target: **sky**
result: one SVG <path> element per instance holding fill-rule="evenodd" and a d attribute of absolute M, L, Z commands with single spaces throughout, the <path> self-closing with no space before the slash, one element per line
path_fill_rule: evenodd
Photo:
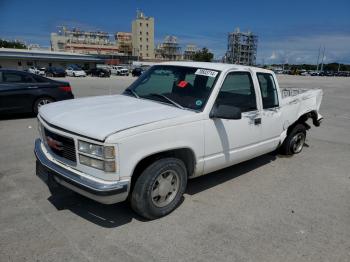
<path fill-rule="evenodd" d="M 320 46 L 325 48 L 325 63 L 331 62 L 350 63 L 350 0 L 317 1 L 299 0 L 288 1 L 264 0 L 235 1 L 223 0 L 210 1 L 204 0 L 198 1 L 182 0 L 164 1 L 158 0 L 109 0 L 97 1 L 59 0 L 55 1 L 31 0 L 0 0 L 0 38 L 11 39 L 19 39 L 27 42 L 46 46 L 50 46 L 50 33 L 57 31 L 57 26 L 64 25 L 71 27 L 77 27 L 83 30 L 100 30 L 112 33 L 120 31 L 131 31 L 131 21 L 135 18 L 137 9 L 142 10 L 146 16 L 153 16 L 155 20 L 155 42 L 159 43 L 168 35 L 175 35 L 181 45 L 194 44 L 201 48 L 206 47 L 213 52 L 216 58 L 221 58 L 225 53 L 227 46 L 227 34 L 238 28 L 242 31 L 250 31 L 259 36 L 257 62 L 261 64 L 284 63 L 316 63 Z"/>

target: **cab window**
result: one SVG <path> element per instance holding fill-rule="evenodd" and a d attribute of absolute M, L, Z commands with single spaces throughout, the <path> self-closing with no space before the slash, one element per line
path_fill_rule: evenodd
<path fill-rule="evenodd" d="M 216 103 L 218 104 L 234 106 L 241 109 L 241 112 L 245 112 L 257 110 L 256 97 L 253 83 L 250 72 L 232 72 L 227 75 L 225 80 L 218 95 Z"/>
<path fill-rule="evenodd" d="M 264 109 L 274 108 L 279 106 L 278 95 L 277 90 L 274 79 L 272 75 L 267 73 L 257 73 L 257 76 L 261 92 L 262 100 Z"/>

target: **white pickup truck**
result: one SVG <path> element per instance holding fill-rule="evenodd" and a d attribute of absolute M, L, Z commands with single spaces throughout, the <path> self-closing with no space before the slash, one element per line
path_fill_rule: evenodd
<path fill-rule="evenodd" d="M 40 138 L 35 141 L 35 153 L 37 160 L 37 175 L 47 183 L 50 189 L 54 193 L 65 187 L 94 200 L 106 204 L 112 204 L 128 199 L 133 209 L 142 216 L 151 219 L 166 215 L 177 207 L 186 189 L 187 180 L 218 170 L 278 149 L 285 154 L 296 154 L 302 150 L 309 125 L 305 122 L 310 118 L 315 126 L 319 126 L 322 116 L 318 113 L 323 93 L 321 89 L 280 89 L 276 77 L 272 71 L 251 67 L 214 63 L 180 62 L 168 62 L 153 66 L 120 95 L 92 97 L 52 103 L 41 107 L 38 114 Z"/>
<path fill-rule="evenodd" d="M 120 66 L 112 66 L 110 70 L 111 70 L 111 74 L 123 76 L 128 76 L 129 74 L 129 70 L 127 68 Z"/>

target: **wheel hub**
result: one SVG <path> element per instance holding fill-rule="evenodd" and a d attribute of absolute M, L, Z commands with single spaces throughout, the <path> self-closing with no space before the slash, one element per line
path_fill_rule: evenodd
<path fill-rule="evenodd" d="M 294 153 L 299 153 L 302 149 L 305 142 L 305 135 L 303 133 L 300 133 L 296 134 L 293 138 L 293 147 L 292 145 Z"/>
<path fill-rule="evenodd" d="M 152 187 L 151 197 L 152 199 L 153 204 L 158 207 L 163 207 L 169 204 L 173 201 L 177 194 L 179 190 L 179 176 L 176 171 L 170 170 L 172 171 L 166 171 L 160 174 L 156 179 Z"/>

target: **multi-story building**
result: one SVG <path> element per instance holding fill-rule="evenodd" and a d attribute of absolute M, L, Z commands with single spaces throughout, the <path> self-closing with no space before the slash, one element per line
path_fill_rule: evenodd
<path fill-rule="evenodd" d="M 143 12 L 137 11 L 137 15 L 136 19 L 132 23 L 132 47 L 133 45 L 132 55 L 139 57 L 142 59 L 154 59 L 155 55 L 154 54 L 154 17 L 146 17 Z"/>
<path fill-rule="evenodd" d="M 75 53 L 88 54 L 115 54 L 119 53 L 119 49 L 117 43 L 113 41 L 111 41 L 109 33 L 99 31 L 95 32 L 91 32 L 83 31 L 78 29 L 74 29 L 70 30 L 63 26 L 62 26 L 58 33 L 51 33 L 51 47 L 52 51 L 66 51 Z"/>
<path fill-rule="evenodd" d="M 195 54 L 198 50 L 197 46 L 190 44 L 192 45 L 187 45 L 184 52 L 183 57 L 184 60 L 193 60 L 193 58 Z"/>
<path fill-rule="evenodd" d="M 132 33 L 126 32 L 117 32 L 115 35 L 115 39 L 119 48 L 119 52 L 125 55 L 132 55 Z"/>
<path fill-rule="evenodd" d="M 257 45 L 257 40 L 258 42 L 257 36 L 249 32 L 240 32 L 239 27 L 235 31 L 228 34 L 228 43 L 227 50 L 225 58 L 225 62 L 229 63 L 247 65 L 256 65 Z"/>
<path fill-rule="evenodd" d="M 155 54 L 156 58 L 162 60 L 180 60 L 182 59 L 181 48 L 176 37 L 174 36 L 166 36 L 163 42 L 156 47 Z"/>

